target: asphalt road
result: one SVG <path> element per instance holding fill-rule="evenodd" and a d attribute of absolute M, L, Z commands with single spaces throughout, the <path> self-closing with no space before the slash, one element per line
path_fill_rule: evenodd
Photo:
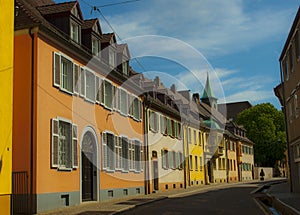
<path fill-rule="evenodd" d="M 168 199 L 155 202 L 137 207 L 131 210 L 119 214 L 128 215 L 135 214 L 142 215 L 168 215 L 191 214 L 201 214 L 210 215 L 208 214 L 216 215 L 220 214 L 225 215 L 262 215 L 264 214 L 259 208 L 252 198 L 251 191 L 257 188 L 258 184 L 249 184 L 239 185 L 234 187 L 217 190 L 210 191 L 186 197 Z"/>

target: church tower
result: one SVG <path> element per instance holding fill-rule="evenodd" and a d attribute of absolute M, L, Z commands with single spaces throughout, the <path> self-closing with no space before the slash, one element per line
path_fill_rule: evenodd
<path fill-rule="evenodd" d="M 208 72 L 207 74 L 207 78 L 205 87 L 201 100 L 202 102 L 217 110 L 217 99 L 214 94 L 211 87 Z"/>

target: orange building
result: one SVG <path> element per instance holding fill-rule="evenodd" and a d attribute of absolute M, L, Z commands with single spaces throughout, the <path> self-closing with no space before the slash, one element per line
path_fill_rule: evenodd
<path fill-rule="evenodd" d="M 78 1 L 56 4 L 50 0 L 16 0 L 16 4 L 20 9 L 15 21 L 14 56 L 15 71 L 14 78 L 13 135 L 13 194 L 14 202 L 13 209 L 15 213 L 36 213 L 65 206 L 77 205 L 85 201 L 100 201 L 132 195 L 144 194 L 143 147 L 143 127 L 142 100 L 140 87 L 130 80 L 131 71 L 128 63 L 130 55 L 126 44 L 117 44 L 114 34 L 102 34 L 98 19 L 84 21 Z"/>

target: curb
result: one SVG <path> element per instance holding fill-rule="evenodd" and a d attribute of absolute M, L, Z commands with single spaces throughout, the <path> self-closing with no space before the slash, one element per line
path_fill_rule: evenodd
<path fill-rule="evenodd" d="M 168 199 L 168 197 L 167 196 L 163 196 L 161 197 L 157 197 L 159 198 L 152 199 L 148 201 L 143 202 L 135 204 L 136 205 L 131 205 L 124 208 L 122 208 L 110 214 L 112 215 L 116 215 L 126 211 L 128 211 L 137 207 L 148 204 L 158 201 L 165 200 L 163 199 Z"/>

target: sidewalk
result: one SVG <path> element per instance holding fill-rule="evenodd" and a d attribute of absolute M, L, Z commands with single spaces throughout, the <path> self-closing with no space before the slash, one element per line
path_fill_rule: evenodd
<path fill-rule="evenodd" d="M 274 184 L 272 185 L 267 193 L 276 199 L 274 200 L 279 202 L 279 208 L 280 206 L 290 210 L 295 214 L 299 214 L 300 215 L 300 193 L 294 193 L 290 192 L 290 186 L 287 181 L 286 183 Z"/>
<path fill-rule="evenodd" d="M 186 189 L 181 189 L 173 190 L 162 192 L 154 193 L 147 195 L 142 195 L 125 198 L 114 200 L 107 202 L 93 202 L 83 203 L 77 206 L 68 207 L 46 212 L 40 213 L 39 214 L 47 215 L 62 214 L 75 215 L 75 214 L 79 215 L 112 214 L 116 214 L 119 212 L 125 211 L 140 205 L 146 204 L 168 198 L 172 198 L 183 197 L 199 193 L 207 192 L 211 190 L 221 189 L 226 188 L 233 187 L 237 185 L 242 184 L 252 183 L 258 181 L 248 181 L 246 182 L 229 183 L 217 184 L 213 184 L 200 186 L 190 187 Z M 272 182 L 277 181 L 283 179 L 271 179 L 268 181 Z M 274 194 L 279 194 L 276 188 Z"/>

